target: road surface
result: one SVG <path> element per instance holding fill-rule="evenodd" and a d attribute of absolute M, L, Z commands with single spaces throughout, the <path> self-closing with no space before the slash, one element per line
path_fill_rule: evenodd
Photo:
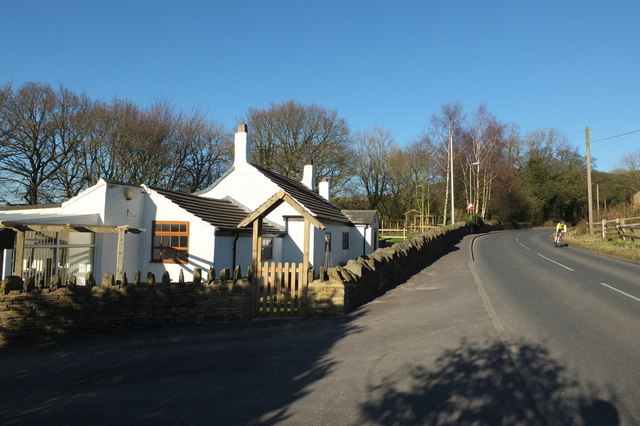
<path fill-rule="evenodd" d="M 590 396 L 592 400 L 612 404 L 611 421 L 615 410 L 622 424 L 640 424 L 640 265 L 572 247 L 554 248 L 552 229 L 540 230 L 514 231 L 485 235 L 475 239 L 473 244 L 474 272 L 480 283 L 488 309 L 503 340 L 514 343 L 525 342 L 545 348 L 550 356 L 562 366 L 562 373 L 581 385 L 565 389 L 558 389 L 557 395 L 539 395 L 546 409 L 562 411 L 563 407 L 554 406 L 554 397 L 562 395 L 565 401 L 579 393 Z M 522 365 L 525 377 L 535 391 L 536 375 L 527 376 L 527 365 Z"/>

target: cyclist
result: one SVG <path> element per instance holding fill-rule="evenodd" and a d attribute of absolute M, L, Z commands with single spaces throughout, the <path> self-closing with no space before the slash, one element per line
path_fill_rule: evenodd
<path fill-rule="evenodd" d="M 557 247 L 562 244 L 561 243 L 563 234 L 567 231 L 567 227 L 565 222 L 564 220 L 560 220 L 556 226 L 555 234 L 554 239 L 554 246 Z"/>

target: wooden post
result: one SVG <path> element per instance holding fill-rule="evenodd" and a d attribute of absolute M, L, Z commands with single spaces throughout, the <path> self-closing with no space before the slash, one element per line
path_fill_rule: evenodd
<path fill-rule="evenodd" d="M 590 132 L 589 127 L 585 127 L 586 143 L 586 149 L 587 169 L 588 203 L 588 227 L 589 235 L 593 235 L 594 230 L 593 223 L 592 189 L 591 170 L 591 165 L 590 142 Z"/>
<path fill-rule="evenodd" d="M 305 315 L 306 313 L 308 281 L 309 260 L 310 254 L 310 228 L 311 226 L 309 220 L 305 218 L 304 223 L 304 238 L 303 261 L 301 275 L 302 295 L 302 314 Z"/>
<path fill-rule="evenodd" d="M 14 255 L 14 264 L 13 271 L 12 275 L 23 277 L 23 265 L 24 253 L 25 233 L 24 231 L 16 230 L 16 235 Z"/>
<path fill-rule="evenodd" d="M 602 239 L 605 240 L 606 240 L 606 219 L 602 219 L 602 231 L 601 229 L 602 235 Z"/>
<path fill-rule="evenodd" d="M 262 229 L 262 221 L 260 217 L 253 222 L 252 247 L 252 265 L 254 272 L 255 277 L 257 277 L 259 268 L 261 267 Z"/>
<path fill-rule="evenodd" d="M 257 314 L 259 306 L 259 291 L 261 272 L 262 234 L 262 217 L 257 217 L 253 223 L 252 246 L 252 269 L 251 286 L 252 296 L 253 314 Z"/>
<path fill-rule="evenodd" d="M 125 241 L 125 228 L 118 228 L 117 246 L 116 259 L 116 271 L 115 275 L 117 280 L 121 280 L 124 278 L 121 276 L 124 271 L 124 263 Z"/>

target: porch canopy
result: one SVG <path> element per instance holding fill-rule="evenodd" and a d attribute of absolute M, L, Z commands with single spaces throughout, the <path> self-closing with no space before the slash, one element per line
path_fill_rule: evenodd
<path fill-rule="evenodd" d="M 47 223 L 0 220 L 0 229 L 4 228 L 14 230 L 16 234 L 13 275 L 22 276 L 22 267 L 24 256 L 25 232 L 29 231 L 44 232 L 89 232 L 99 234 L 118 234 L 116 260 L 116 273 L 119 274 L 124 270 L 124 235 L 128 233 L 138 234 L 146 230 L 142 228 L 134 228 L 127 225 L 114 226 L 106 225 L 64 224 L 55 224 Z"/>
<path fill-rule="evenodd" d="M 271 197 L 238 224 L 237 228 L 245 228 L 253 223 L 252 254 L 252 266 L 254 277 L 256 279 L 262 259 L 262 226 L 264 218 L 283 203 L 285 202 L 294 208 L 304 219 L 304 237 L 303 260 L 303 268 L 307 269 L 309 264 L 310 232 L 310 225 L 323 230 L 327 227 L 319 220 L 308 212 L 308 210 L 287 193 L 283 190 L 280 190 Z M 303 276 L 306 282 L 306 272 Z"/>

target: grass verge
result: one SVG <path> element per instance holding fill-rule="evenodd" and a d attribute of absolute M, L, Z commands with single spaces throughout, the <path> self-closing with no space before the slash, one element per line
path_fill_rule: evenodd
<path fill-rule="evenodd" d="M 565 242 L 571 245 L 598 252 L 640 262 L 640 245 L 632 242 L 603 240 L 599 235 L 579 234 L 568 233 L 565 237 Z"/>

